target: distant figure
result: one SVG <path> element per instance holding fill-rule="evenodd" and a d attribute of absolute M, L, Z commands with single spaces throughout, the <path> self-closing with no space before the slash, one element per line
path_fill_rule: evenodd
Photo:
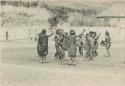
<path fill-rule="evenodd" d="M 36 34 L 34 38 L 35 41 L 39 40 L 38 39 L 39 34 Z"/>
<path fill-rule="evenodd" d="M 46 61 L 46 57 L 48 54 L 48 37 L 52 36 L 53 35 L 52 31 L 50 35 L 46 35 L 46 29 L 43 29 L 41 33 L 39 34 L 38 41 L 37 50 L 39 58 L 41 63 L 45 63 Z"/>
<path fill-rule="evenodd" d="M 106 31 L 105 34 L 105 40 L 102 40 L 101 43 L 102 46 L 106 46 L 105 47 L 108 54 L 109 57 L 110 55 L 109 50 L 111 46 L 111 40 L 110 35 L 108 31 Z"/>
<path fill-rule="evenodd" d="M 33 41 L 34 35 L 33 29 L 30 29 L 29 32 L 29 36 L 31 41 Z"/>
<path fill-rule="evenodd" d="M 38 34 L 36 30 L 35 29 L 35 34 L 34 41 L 37 41 L 38 39 Z"/>
<path fill-rule="evenodd" d="M 5 35 L 6 37 L 6 42 L 8 40 L 9 34 L 7 30 Z"/>

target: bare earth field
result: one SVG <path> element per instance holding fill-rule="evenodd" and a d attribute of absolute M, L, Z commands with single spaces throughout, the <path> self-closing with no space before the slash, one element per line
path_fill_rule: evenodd
<path fill-rule="evenodd" d="M 124 48 L 125 50 L 124 44 L 123 42 L 119 42 L 113 43 L 112 47 L 111 48 L 111 57 L 105 57 L 106 53 L 103 46 L 102 48 L 100 45 L 98 52 L 99 50 L 99 56 L 95 58 L 94 57 L 94 61 L 88 61 L 84 58 L 86 57 L 81 57 L 77 56 L 76 61 L 77 66 L 71 66 L 67 65 L 68 61 L 71 58 L 68 58 L 67 54 L 64 62 L 60 62 L 54 58 L 55 49 L 54 48 L 54 44 L 53 40 L 49 40 L 49 54 L 47 58 L 48 63 L 43 64 L 39 63 L 36 50 L 37 43 L 36 42 L 32 42 L 28 40 L 14 40 L 16 41 L 1 42 L 2 47 L 2 56 L 1 60 L 2 62 L 0 71 L 1 73 L 1 86 L 124 86 L 125 84 L 125 65 L 124 63 L 125 59 Z"/>

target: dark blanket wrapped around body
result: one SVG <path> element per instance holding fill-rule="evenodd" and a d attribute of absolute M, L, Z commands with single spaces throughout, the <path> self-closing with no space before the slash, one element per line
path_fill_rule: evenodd
<path fill-rule="evenodd" d="M 48 53 L 48 36 L 45 34 L 40 34 L 38 39 L 37 50 L 39 56 L 43 56 L 42 57 L 47 55 Z"/>

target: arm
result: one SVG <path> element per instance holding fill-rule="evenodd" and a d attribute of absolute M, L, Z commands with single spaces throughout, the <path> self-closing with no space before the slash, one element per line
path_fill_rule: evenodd
<path fill-rule="evenodd" d="M 96 40 L 98 40 L 100 36 L 100 32 L 99 34 L 96 38 Z"/>
<path fill-rule="evenodd" d="M 38 35 L 38 43 L 40 43 L 40 35 Z"/>
<path fill-rule="evenodd" d="M 47 36 L 49 37 L 53 36 L 53 33 L 52 33 Z"/>
<path fill-rule="evenodd" d="M 84 35 L 83 33 L 83 37 L 87 37 Z"/>
<path fill-rule="evenodd" d="M 84 28 L 82 32 L 82 33 L 78 35 L 74 36 L 77 37 L 81 35 L 83 35 L 86 30 Z"/>
<path fill-rule="evenodd" d="M 52 29 L 51 28 L 51 34 L 48 35 L 48 37 L 54 36 L 53 35 Z"/>

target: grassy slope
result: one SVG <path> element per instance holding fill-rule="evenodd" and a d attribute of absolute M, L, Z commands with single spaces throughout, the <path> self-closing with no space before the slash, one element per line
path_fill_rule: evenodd
<path fill-rule="evenodd" d="M 4 22 L 7 23 L 10 21 L 12 24 L 12 22 L 21 23 L 21 24 L 23 23 L 27 24 L 25 23 L 29 22 L 29 24 L 33 24 L 37 22 L 39 25 L 39 22 L 47 21 L 48 18 L 50 14 L 47 10 L 43 9 L 40 9 L 40 10 L 36 8 L 22 8 L 7 6 L 8 7 L 3 7 L 1 8 L 2 12 L 4 15 L 2 17 Z M 71 8 L 82 9 L 82 8 L 87 9 L 92 9 L 98 12 L 99 12 L 103 9 L 108 5 L 112 3 L 113 2 L 92 2 L 80 1 L 70 0 L 68 1 L 64 0 L 62 1 L 58 0 L 50 1 L 52 0 L 48 0 L 44 2 L 47 3 L 49 7 L 51 7 L 64 6 Z M 16 16 L 16 20 L 15 18 Z"/>
<path fill-rule="evenodd" d="M 40 23 L 44 23 L 48 21 L 47 20 L 50 15 L 49 11 L 48 11 L 45 9 L 30 8 L 26 8 L 22 7 L 23 8 L 9 6 L 4 7 L 6 6 L 2 6 L 1 9 L 2 22 L 6 23 L 4 24 L 9 24 L 9 23 L 13 25 L 17 25 L 21 24 L 19 25 L 23 24 L 30 25 L 34 24 L 39 25 Z"/>

